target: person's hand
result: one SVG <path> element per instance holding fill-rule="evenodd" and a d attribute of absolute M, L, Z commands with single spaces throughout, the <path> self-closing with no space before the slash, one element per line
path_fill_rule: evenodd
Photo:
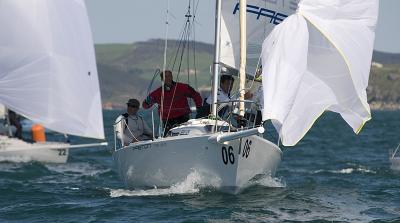
<path fill-rule="evenodd" d="M 253 98 L 253 93 L 249 92 L 251 91 L 246 91 L 248 92 L 245 92 L 244 97 L 244 99 L 247 99 L 245 100 Z"/>
<path fill-rule="evenodd" d="M 145 103 L 149 105 L 151 105 L 153 100 L 152 100 L 151 96 L 149 96 L 145 99 Z"/>

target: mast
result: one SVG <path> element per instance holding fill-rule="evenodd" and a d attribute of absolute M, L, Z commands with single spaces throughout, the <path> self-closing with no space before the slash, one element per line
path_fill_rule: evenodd
<path fill-rule="evenodd" d="M 212 98 L 213 98 L 212 105 L 212 115 L 217 118 L 217 93 L 219 85 L 219 70 L 220 50 L 220 39 L 221 19 L 221 0 L 216 0 L 216 4 L 215 23 L 215 39 L 214 44 L 215 48 L 214 51 L 213 72 Z"/>
<path fill-rule="evenodd" d="M 244 116 L 244 104 L 243 99 L 244 101 L 245 87 L 245 81 L 246 75 L 245 71 L 246 65 L 246 53 L 247 49 L 246 41 L 247 43 L 246 36 L 246 9 L 247 3 L 246 5 L 246 0 L 240 0 L 240 10 L 239 8 L 240 16 L 240 58 L 239 79 L 239 86 L 240 94 L 239 111 L 240 116 Z"/>

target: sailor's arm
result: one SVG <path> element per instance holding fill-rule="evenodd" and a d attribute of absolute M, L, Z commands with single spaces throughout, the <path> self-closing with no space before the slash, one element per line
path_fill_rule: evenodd
<path fill-rule="evenodd" d="M 158 89 L 149 94 L 146 98 L 142 103 L 142 107 L 145 109 L 147 109 L 151 107 L 156 103 L 157 103 L 158 91 Z"/>
<path fill-rule="evenodd" d="M 187 89 L 189 97 L 191 97 L 194 101 L 196 105 L 197 108 L 202 106 L 202 98 L 200 94 L 190 86 L 188 85 L 187 84 Z"/>

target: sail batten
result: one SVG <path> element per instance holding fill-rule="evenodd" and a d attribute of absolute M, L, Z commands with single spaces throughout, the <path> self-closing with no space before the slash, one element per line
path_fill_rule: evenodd
<path fill-rule="evenodd" d="M 46 127 L 55 131 L 68 134 L 93 138 L 104 138 L 103 122 L 99 84 L 91 31 L 85 5 L 83 0 L 34 0 L 24 1 L 2 0 L 0 10 L 0 28 L 2 32 L 0 39 L 0 103 L 35 122 L 41 123 Z"/>

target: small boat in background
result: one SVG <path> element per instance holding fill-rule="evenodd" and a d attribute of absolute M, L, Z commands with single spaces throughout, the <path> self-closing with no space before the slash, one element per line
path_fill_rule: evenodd
<path fill-rule="evenodd" d="M 104 143 L 71 145 L 67 142 L 47 142 L 45 135 L 45 128 L 59 133 L 99 139 L 104 139 L 104 132 L 100 92 L 94 49 L 91 31 L 85 4 L 83 0 L 70 1 L 36 0 L 23 1 L 5 0 L 0 3 L 0 28 L 2 32 L 0 39 L 0 102 L 5 108 L 0 109 L 4 119 L 4 124 L 0 128 L 0 161 L 22 162 L 31 161 L 58 163 L 66 163 L 70 148 L 76 148 L 107 145 Z M 20 131 L 28 128 L 32 133 L 32 141 L 22 139 L 21 133 L 14 135 L 13 125 Z M 35 125 L 30 126 L 11 118 L 10 114 L 20 115 L 32 121 Z"/>
<path fill-rule="evenodd" d="M 400 143 L 394 151 L 390 152 L 390 156 L 389 161 L 390 159 L 391 164 L 390 168 L 393 170 L 400 171 L 400 156 L 396 156 L 397 153 L 399 149 L 400 145 Z"/>

